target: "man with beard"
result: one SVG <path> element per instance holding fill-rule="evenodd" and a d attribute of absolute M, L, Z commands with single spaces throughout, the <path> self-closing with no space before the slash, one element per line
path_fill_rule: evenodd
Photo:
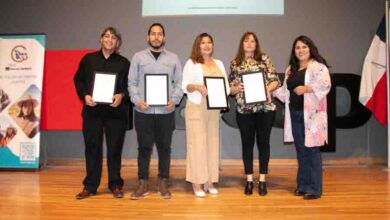
<path fill-rule="evenodd" d="M 148 195 L 148 185 L 150 160 L 154 143 L 156 146 L 159 160 L 158 165 L 158 192 L 162 198 L 167 199 L 171 198 L 171 194 L 168 188 L 168 184 L 170 163 L 171 143 L 173 131 L 175 127 L 174 115 L 175 105 L 179 104 L 183 94 L 181 89 L 182 73 L 181 65 L 177 55 L 164 49 L 165 41 L 165 34 L 164 27 L 159 23 L 153 23 L 148 30 L 148 40 L 149 48 L 135 54 L 132 59 L 132 63 L 129 73 L 129 88 L 131 99 L 135 106 L 135 115 L 134 120 L 138 143 L 138 175 L 139 183 L 138 187 L 131 195 L 131 199 L 136 200 L 144 196 Z M 145 74 L 168 74 L 168 96 L 169 100 L 167 105 L 158 107 L 148 105 L 145 101 Z"/>

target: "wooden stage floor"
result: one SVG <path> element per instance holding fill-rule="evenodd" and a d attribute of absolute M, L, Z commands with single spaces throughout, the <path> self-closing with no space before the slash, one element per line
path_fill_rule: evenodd
<path fill-rule="evenodd" d="M 174 197 L 169 200 L 162 200 L 157 194 L 155 189 L 156 177 L 156 167 L 152 167 L 151 178 L 151 191 L 149 196 L 135 202 L 129 199 L 130 192 L 135 189 L 137 183 L 136 170 L 135 166 L 122 168 L 122 176 L 125 180 L 125 199 L 114 199 L 107 188 L 106 170 L 104 170 L 101 186 L 97 195 L 81 201 L 76 200 L 75 196 L 82 188 L 81 182 L 84 175 L 84 166 L 50 166 L 38 171 L 0 171 L 0 219 L 169 219 L 309 219 L 313 220 L 322 219 L 390 219 L 390 178 L 389 171 L 386 167 L 342 166 L 324 166 L 324 193 L 322 198 L 318 200 L 307 201 L 293 195 L 296 169 L 294 166 L 271 166 L 268 178 L 268 195 L 264 197 L 258 196 L 257 191 L 251 196 L 244 196 L 243 191 L 243 172 L 241 166 L 223 168 L 220 174 L 219 195 L 215 196 L 208 195 L 204 198 L 196 198 L 193 194 L 190 184 L 184 181 L 185 171 L 183 166 L 171 167 L 171 191 Z"/>

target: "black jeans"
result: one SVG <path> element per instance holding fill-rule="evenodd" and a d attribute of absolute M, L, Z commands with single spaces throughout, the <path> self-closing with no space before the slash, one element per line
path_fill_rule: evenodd
<path fill-rule="evenodd" d="M 96 192 L 100 184 L 102 170 L 103 148 L 103 135 L 105 134 L 107 149 L 108 184 L 110 190 L 114 190 L 115 186 L 123 187 L 123 180 L 120 175 L 122 150 L 126 129 L 126 121 L 119 119 L 86 118 L 83 118 L 83 133 L 85 145 L 86 170 L 87 174 L 83 182 L 86 189 L 91 192 Z"/>
<path fill-rule="evenodd" d="M 260 174 L 268 174 L 268 166 L 270 155 L 270 134 L 272 129 L 273 123 L 275 119 L 276 113 L 275 111 L 269 111 L 265 112 L 261 111 L 260 112 L 245 114 L 237 113 L 237 120 L 241 136 L 242 146 L 242 154 L 245 170 L 246 175 L 253 174 L 253 151 L 256 135 L 260 162 Z"/>
<path fill-rule="evenodd" d="M 172 136 L 175 125 L 174 113 L 164 114 L 146 114 L 135 111 L 135 116 L 134 121 L 137 134 L 138 146 L 138 175 L 139 179 L 149 179 L 149 170 L 150 160 L 153 149 L 153 145 L 156 144 L 159 159 L 158 166 L 158 174 L 159 178 L 169 178 L 170 159 Z"/>
<path fill-rule="evenodd" d="M 304 124 L 304 120 L 303 111 L 292 111 L 291 113 L 292 131 L 294 139 L 294 143 L 296 148 L 297 154 L 298 163 L 297 184 L 297 190 L 303 192 L 314 195 L 321 196 L 322 192 L 322 161 L 321 156 L 320 147 L 307 147 L 304 145 L 305 141 Z"/>

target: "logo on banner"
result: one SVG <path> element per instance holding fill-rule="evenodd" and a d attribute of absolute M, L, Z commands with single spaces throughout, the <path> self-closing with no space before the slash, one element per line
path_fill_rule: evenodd
<path fill-rule="evenodd" d="M 20 63 L 27 60 L 28 58 L 27 48 L 22 45 L 18 45 L 14 47 L 11 52 L 11 57 L 13 61 Z"/>

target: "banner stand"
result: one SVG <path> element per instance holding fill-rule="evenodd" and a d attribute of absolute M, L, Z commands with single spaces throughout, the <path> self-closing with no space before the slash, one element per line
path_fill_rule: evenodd
<path fill-rule="evenodd" d="M 42 91 L 46 34 L 8 34 L 6 35 L 0 35 L 0 168 L 11 169 L 39 169 L 40 163 L 40 124 L 42 100 Z"/>

